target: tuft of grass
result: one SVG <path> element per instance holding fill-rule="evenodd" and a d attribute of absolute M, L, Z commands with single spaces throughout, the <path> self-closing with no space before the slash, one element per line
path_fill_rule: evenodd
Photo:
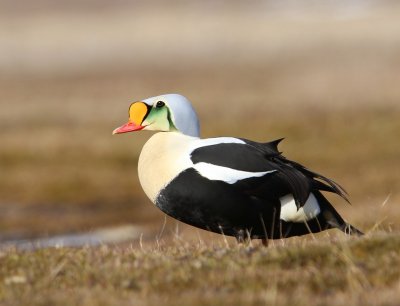
<path fill-rule="evenodd" d="M 360 239 L 300 241 L 292 240 L 283 246 L 276 244 L 271 247 L 235 245 L 231 246 L 216 242 L 206 243 L 200 241 L 194 244 L 180 241 L 164 246 L 146 246 L 139 248 L 129 246 L 70 249 L 66 248 L 37 250 L 33 252 L 22 252 L 10 250 L 0 252 L 0 300 L 3 305 L 142 305 L 161 303 L 165 305 L 261 305 L 265 304 L 284 305 L 340 305 L 344 303 L 355 305 L 396 305 L 400 297 L 399 285 L 400 273 L 400 234 L 377 234 Z"/>

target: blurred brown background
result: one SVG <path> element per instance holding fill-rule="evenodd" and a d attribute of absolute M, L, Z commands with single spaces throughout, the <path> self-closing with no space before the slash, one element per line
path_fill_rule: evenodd
<path fill-rule="evenodd" d="M 0 0 L 0 240 L 74 232 L 124 224 L 153 225 L 158 229 L 164 221 L 163 214 L 151 205 L 139 186 L 136 169 L 138 154 L 151 133 L 111 136 L 112 130 L 126 121 L 128 105 L 133 101 L 164 93 L 178 92 L 188 97 L 199 112 L 204 137 L 232 135 L 263 141 L 286 137 L 281 147 L 287 157 L 299 161 L 312 169 L 336 180 L 349 191 L 352 207 L 337 198 L 331 198 L 337 208 L 350 222 L 367 231 L 375 227 L 391 230 L 400 229 L 400 3 L 396 1 L 170 1 L 51 1 L 47 0 L 27 1 Z"/>

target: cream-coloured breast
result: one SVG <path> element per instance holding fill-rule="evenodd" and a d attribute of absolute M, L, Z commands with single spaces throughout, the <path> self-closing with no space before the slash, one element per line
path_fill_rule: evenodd
<path fill-rule="evenodd" d="M 200 138 L 188 136 L 177 132 L 160 132 L 155 134 L 147 141 L 142 150 L 139 158 L 138 169 L 139 180 L 143 189 L 152 202 L 154 203 L 157 196 L 160 191 L 164 187 L 181 172 L 193 165 L 190 159 L 188 151 L 192 143 L 197 141 Z"/>

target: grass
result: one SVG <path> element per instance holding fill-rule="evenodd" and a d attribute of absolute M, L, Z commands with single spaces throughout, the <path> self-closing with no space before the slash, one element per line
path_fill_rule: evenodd
<path fill-rule="evenodd" d="M 124 246 L 71 249 L 43 249 L 32 252 L 4 251 L 0 252 L 0 301 L 2 305 L 145 305 L 153 304 L 174 305 L 249 305 L 344 305 L 396 305 L 400 297 L 400 253 L 400 238 L 399 234 L 381 233 L 359 239 L 329 238 L 312 241 L 291 240 L 282 242 L 278 241 L 271 247 L 265 248 L 261 246 L 225 245 L 222 240 L 213 242 L 186 242 L 178 239 L 167 245 Z"/>

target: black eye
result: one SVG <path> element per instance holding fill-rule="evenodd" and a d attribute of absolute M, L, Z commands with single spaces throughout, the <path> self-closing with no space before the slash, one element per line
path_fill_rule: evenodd
<path fill-rule="evenodd" d="M 160 108 L 164 106 L 166 104 L 162 101 L 158 101 L 156 104 L 156 108 Z"/>

